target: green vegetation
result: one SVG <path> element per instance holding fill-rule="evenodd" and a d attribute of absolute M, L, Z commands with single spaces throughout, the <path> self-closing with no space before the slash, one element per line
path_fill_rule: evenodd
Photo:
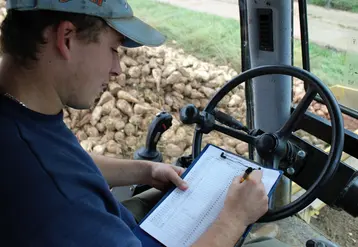
<path fill-rule="evenodd" d="M 162 32 L 168 36 L 168 45 L 182 48 L 186 53 L 191 54 L 201 59 L 222 65 L 230 65 L 237 71 L 241 71 L 240 30 L 240 26 L 238 21 L 204 13 L 200 13 L 162 3 L 155 2 L 151 0 L 144 1 L 140 0 L 131 0 L 131 5 L 136 15 L 145 20 Z M 347 85 L 358 84 L 358 75 L 351 72 L 350 68 L 358 68 L 358 54 L 351 54 L 321 47 L 311 43 L 310 45 L 311 67 L 311 71 L 329 85 L 340 84 Z M 294 65 L 301 66 L 301 50 L 299 41 L 295 41 L 294 50 Z"/>
<path fill-rule="evenodd" d="M 358 12 L 358 1 L 354 0 L 309 0 L 308 2 L 311 4 L 327 7 L 336 9 L 354 12 Z"/>
<path fill-rule="evenodd" d="M 151 1 L 131 0 L 130 2 L 135 14 L 155 27 L 162 32 L 168 37 L 169 41 L 176 40 L 176 46 L 184 49 L 187 53 L 192 54 L 201 59 L 210 60 L 222 64 L 232 63 L 235 68 L 240 68 L 240 23 L 234 20 L 222 18 L 215 15 L 211 15 L 192 11 L 157 2 Z M 170 44 L 171 42 L 166 43 Z"/>

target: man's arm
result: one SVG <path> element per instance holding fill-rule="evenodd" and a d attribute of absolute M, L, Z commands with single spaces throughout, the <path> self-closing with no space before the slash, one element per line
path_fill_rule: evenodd
<path fill-rule="evenodd" d="M 183 190 L 187 190 L 187 185 L 180 176 L 182 175 L 185 170 L 180 167 L 159 162 L 155 162 L 140 160 L 119 159 L 93 154 L 90 155 L 100 170 L 110 187 L 126 186 L 136 184 L 146 184 L 163 191 L 174 184 Z"/>
<path fill-rule="evenodd" d="M 191 247 L 204 247 L 208 246 L 215 247 L 233 247 L 239 239 L 244 233 L 247 227 L 255 222 L 268 211 L 268 198 L 266 194 L 265 188 L 261 180 L 262 178 L 262 171 L 254 171 L 246 181 L 242 183 L 240 181 L 242 177 L 236 177 L 230 187 L 226 198 L 223 210 L 220 213 L 218 217 L 210 227 Z"/>
<path fill-rule="evenodd" d="M 210 227 L 191 247 L 204 247 L 208 246 L 215 247 L 230 247 L 234 246 L 239 239 L 244 233 L 247 227 L 241 222 L 233 220 L 230 215 L 223 211 Z"/>
<path fill-rule="evenodd" d="M 151 180 L 150 176 L 153 163 L 148 161 L 119 159 L 108 157 L 101 155 L 97 155 L 90 152 L 90 155 L 100 170 L 110 187 L 115 187 L 131 185 L 136 184 L 148 184 Z"/>

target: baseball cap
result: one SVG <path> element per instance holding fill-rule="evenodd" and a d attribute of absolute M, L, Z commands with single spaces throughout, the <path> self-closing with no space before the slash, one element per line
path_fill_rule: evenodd
<path fill-rule="evenodd" d="M 157 30 L 133 15 L 132 9 L 126 0 L 6 0 L 6 6 L 7 10 L 29 11 L 40 10 L 46 10 L 70 12 L 90 15 L 99 17 L 105 20 L 108 25 L 118 32 L 125 36 L 122 46 L 132 48 L 142 46 L 159 46 L 165 42 L 166 37 Z"/>

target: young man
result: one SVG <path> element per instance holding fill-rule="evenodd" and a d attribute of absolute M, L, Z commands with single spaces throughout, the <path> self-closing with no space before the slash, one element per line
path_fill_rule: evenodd
<path fill-rule="evenodd" d="M 110 191 L 109 186 L 121 186 L 133 184 L 148 184 L 158 189 L 163 190 L 172 183 L 184 190 L 189 186 L 180 177 L 183 169 L 166 164 L 143 161 L 120 160 L 87 154 L 81 147 L 76 138 L 63 122 L 62 107 L 67 106 L 77 109 L 85 109 L 90 107 L 111 76 L 120 74 L 120 70 L 117 51 L 118 46 L 137 47 L 142 45 L 153 46 L 161 45 L 165 39 L 163 35 L 133 16 L 130 6 L 123 0 L 7 0 L 8 13 L 1 27 L 1 44 L 3 55 L 0 71 L 1 94 L 0 99 L 0 115 L 2 147 L 0 152 L 1 162 L 1 211 L 0 216 L 2 224 L 1 239 L 5 246 L 63 247 L 92 246 L 118 247 L 143 246 L 131 230 L 138 224 L 130 210 L 134 213 L 133 203 L 143 202 L 137 198 L 122 204 L 116 201 Z M 268 201 L 261 179 L 262 173 L 254 172 L 249 180 L 241 184 L 235 179 L 230 188 L 223 211 L 208 231 L 193 246 L 233 246 L 249 224 L 253 223 L 267 211 Z M 261 242 L 259 246 L 279 246 L 274 240 Z M 143 203 L 138 208 L 143 210 Z M 257 246 L 255 243 L 246 246 Z"/>

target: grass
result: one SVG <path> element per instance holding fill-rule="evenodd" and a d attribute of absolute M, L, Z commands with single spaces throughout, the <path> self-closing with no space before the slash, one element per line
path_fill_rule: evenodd
<path fill-rule="evenodd" d="M 149 23 L 168 36 L 168 45 L 180 47 L 186 52 L 206 61 L 221 65 L 231 65 L 238 73 L 241 69 L 240 32 L 240 26 L 238 21 L 233 19 L 229 19 L 205 13 L 201 13 L 150 0 L 130 0 L 130 3 L 136 15 Z M 310 45 L 311 67 L 311 71 L 329 85 L 341 84 L 346 85 L 354 85 L 358 86 L 358 75 L 352 72 L 358 67 L 358 54 L 352 54 L 322 47 L 311 43 Z M 294 41 L 294 65 L 301 66 L 301 50 L 299 41 Z M 175 44 L 171 43 L 175 40 Z"/>
<path fill-rule="evenodd" d="M 336 9 L 348 11 L 353 12 L 357 12 L 358 14 L 358 1 L 354 0 L 310 0 L 309 3 L 316 5 L 333 8 Z"/>
<path fill-rule="evenodd" d="M 166 35 L 169 40 L 175 40 L 178 47 L 182 48 L 188 53 L 193 53 L 193 55 L 205 60 L 209 59 L 222 64 L 231 63 L 235 67 L 240 67 L 240 25 L 237 21 L 203 13 L 196 12 L 153 1 L 129 0 L 134 11 L 135 15 L 148 22 Z"/>

